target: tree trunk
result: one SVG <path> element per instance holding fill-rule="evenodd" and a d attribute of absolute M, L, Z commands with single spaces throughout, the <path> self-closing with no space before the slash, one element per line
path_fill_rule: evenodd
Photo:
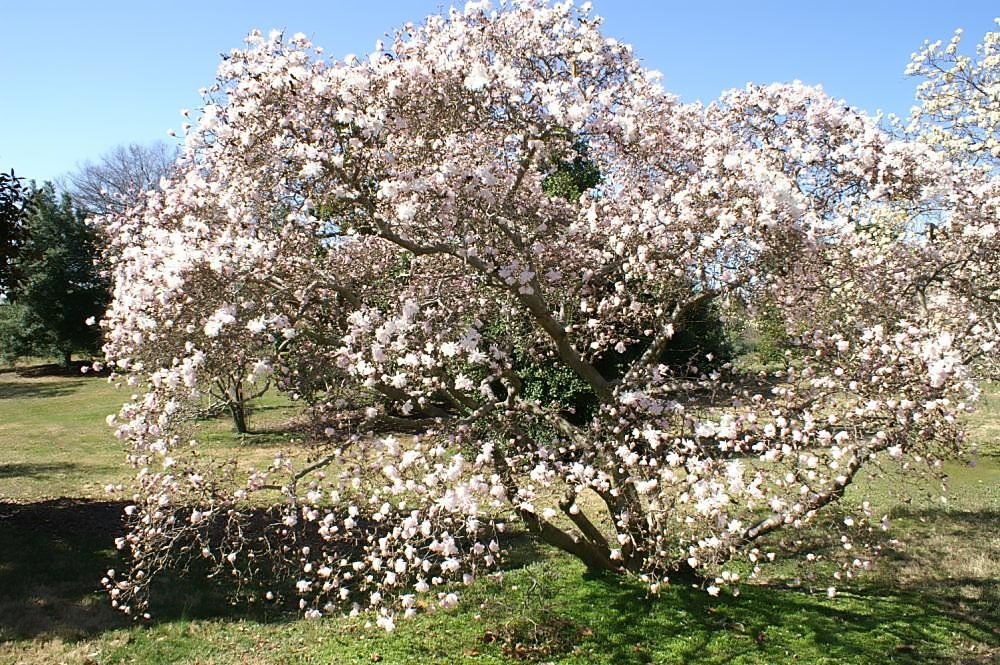
<path fill-rule="evenodd" d="M 234 382 L 234 387 L 228 403 L 228 407 L 231 414 L 236 432 L 241 435 L 248 433 L 247 418 L 247 402 L 245 393 L 243 387 L 242 381 L 238 380 Z"/>
<path fill-rule="evenodd" d="M 228 405 L 233 421 L 235 430 L 239 434 L 244 434 L 248 433 L 246 403 L 242 400 L 231 401 Z"/>

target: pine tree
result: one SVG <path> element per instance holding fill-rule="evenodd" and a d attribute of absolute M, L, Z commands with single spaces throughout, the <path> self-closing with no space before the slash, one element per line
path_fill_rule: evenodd
<path fill-rule="evenodd" d="M 5 294 L 16 281 L 13 269 L 16 256 L 25 239 L 24 224 L 28 191 L 19 177 L 12 170 L 8 173 L 0 172 L 0 294 Z"/>
<path fill-rule="evenodd" d="M 97 264 L 99 239 L 96 231 L 84 223 L 83 215 L 75 209 L 69 195 L 59 196 L 49 183 L 31 193 L 29 209 L 24 219 L 25 239 L 14 262 L 15 272 L 19 278 L 11 287 L 7 295 L 8 303 L 0 307 L 0 352 L 7 360 L 26 355 L 56 356 L 64 367 L 69 364 L 73 352 L 95 352 L 100 345 L 99 330 L 86 322 L 89 317 L 101 317 L 108 299 L 108 287 Z"/>

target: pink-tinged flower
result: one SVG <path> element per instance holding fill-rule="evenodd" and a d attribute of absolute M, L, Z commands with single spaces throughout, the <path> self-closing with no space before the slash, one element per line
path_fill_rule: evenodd
<path fill-rule="evenodd" d="M 468 90 L 477 91 L 483 89 L 489 82 L 489 75 L 486 68 L 482 63 L 476 62 L 472 67 L 462 83 Z"/>

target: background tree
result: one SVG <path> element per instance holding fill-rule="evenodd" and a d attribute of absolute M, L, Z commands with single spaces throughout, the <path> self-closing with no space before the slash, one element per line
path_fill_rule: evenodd
<path fill-rule="evenodd" d="M 9 173 L 0 172 L 0 296 L 6 294 L 15 282 L 14 267 L 17 255 L 25 240 L 24 219 L 28 199 L 27 192 L 21 178 L 16 177 L 12 169 Z"/>
<path fill-rule="evenodd" d="M 178 154 L 177 148 L 159 141 L 149 145 L 131 144 L 117 147 L 100 157 L 96 163 L 87 161 L 67 177 L 67 190 L 71 195 L 75 205 L 87 215 L 98 215 L 121 211 L 126 207 L 134 204 L 140 194 L 158 186 L 160 180 L 171 172 Z"/>
<path fill-rule="evenodd" d="M 109 299 L 107 282 L 97 262 L 100 256 L 100 245 L 97 231 L 85 224 L 83 213 L 75 208 L 69 195 L 58 195 L 50 183 L 30 193 L 29 210 L 23 219 L 27 238 L 19 250 L 14 266 L 19 280 L 8 291 L 8 303 L 0 308 L 0 352 L 8 360 L 27 355 L 56 356 L 62 365 L 68 366 L 73 352 L 96 353 L 100 344 L 99 328 L 87 324 L 102 315 Z"/>
<path fill-rule="evenodd" d="M 115 604 L 140 612 L 149 580 L 165 567 L 202 555 L 225 579 L 255 580 L 276 556 L 309 616 L 354 603 L 378 611 L 381 626 L 427 602 L 448 608 L 457 602 L 452 587 L 498 565 L 509 519 L 594 569 L 637 577 L 655 590 L 669 581 L 700 584 L 711 594 L 766 565 L 786 530 L 801 529 L 839 505 L 835 537 L 845 576 L 863 564 L 865 546 L 881 520 L 866 499 L 845 492 L 863 474 L 935 475 L 941 458 L 961 452 L 960 417 L 976 392 L 966 363 L 998 341 L 995 331 L 975 323 L 996 304 L 966 298 L 963 289 L 994 274 L 999 240 L 985 232 L 1000 207 L 1000 187 L 983 171 L 966 172 L 922 143 L 896 140 L 869 118 L 812 88 L 795 85 L 748 86 L 707 107 L 679 104 L 621 43 L 604 37 L 587 8 L 527 0 L 491 12 L 479 2 L 398 31 L 389 49 L 349 62 L 324 62 L 305 36 L 251 35 L 249 49 L 227 56 L 174 180 L 138 207 L 107 220 L 116 289 L 107 318 L 107 359 L 145 393 L 121 409 L 118 431 L 138 469 L 127 537 L 132 572 L 106 581 Z M 230 359 L 234 339 L 299 404 L 308 427 L 290 437 L 286 451 L 263 469 L 205 463 L 190 425 L 190 410 Z M 794 340 L 766 390 L 731 366 L 672 366 L 664 352 L 691 323 L 717 316 L 736 308 L 755 317 L 766 307 Z M 942 208 L 949 211 L 934 245 L 871 230 L 870 219 L 887 212 L 913 222 Z M 272 491 L 281 493 L 280 517 L 268 532 L 247 538 L 253 512 Z M 597 178 L 554 177 L 560 163 Z"/>

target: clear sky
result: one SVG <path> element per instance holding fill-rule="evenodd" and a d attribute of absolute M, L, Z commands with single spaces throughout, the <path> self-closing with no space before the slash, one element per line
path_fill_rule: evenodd
<path fill-rule="evenodd" d="M 450 5 L 446 0 L 321 0 L 174 0 L 170 2 L 135 0 L 0 0 L 0 169 L 42 181 L 55 178 L 121 144 L 169 140 L 166 131 L 181 125 L 180 109 L 200 106 L 199 88 L 211 85 L 221 53 L 242 45 L 242 38 L 253 28 L 304 32 L 331 56 L 368 53 L 377 39 L 408 20 L 417 21 Z M 964 27 L 969 50 L 991 27 L 1000 10 L 997 0 L 744 0 L 593 0 L 594 11 L 605 18 L 605 33 L 633 45 L 646 66 L 664 73 L 664 86 L 686 101 L 714 99 L 723 90 L 748 83 L 798 80 L 823 86 L 827 92 L 858 108 L 906 114 L 913 101 L 914 82 L 902 74 L 910 56 L 927 38 L 948 40 L 956 27 Z"/>

